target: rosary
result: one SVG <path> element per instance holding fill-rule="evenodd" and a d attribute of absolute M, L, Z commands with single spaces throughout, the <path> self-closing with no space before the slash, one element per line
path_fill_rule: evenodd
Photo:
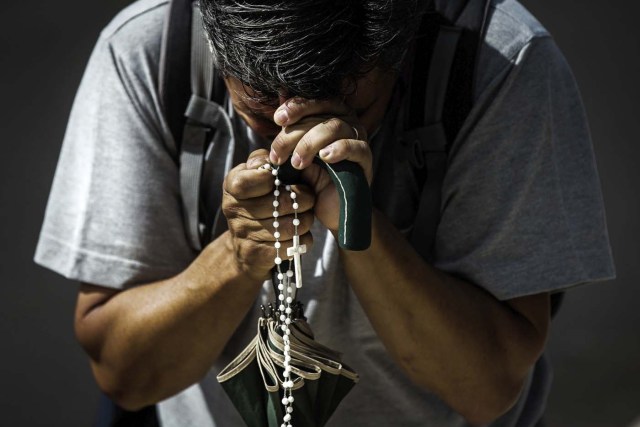
<path fill-rule="evenodd" d="M 273 202 L 273 230 L 275 254 L 272 281 L 277 300 L 274 304 L 268 303 L 268 309 L 262 306 L 262 314 L 258 323 L 258 333 L 242 352 L 218 374 L 217 378 L 248 425 L 291 427 L 294 408 L 300 417 L 295 423 L 299 426 L 324 426 L 344 397 L 359 380 L 358 374 L 342 362 L 340 353 L 316 342 L 311 329 L 307 323 L 297 293 L 302 286 L 301 256 L 307 252 L 307 246 L 300 244 L 299 228 L 300 224 L 298 195 L 289 184 L 297 182 L 300 173 L 288 164 L 274 165 L 267 163 L 259 168 L 269 171 L 274 179 Z M 325 168 L 336 187 L 340 204 L 337 245 L 346 250 L 363 250 L 369 247 L 371 238 L 371 200 L 369 187 L 363 171 L 357 164 L 345 161 L 330 165 L 318 160 L 320 166 Z M 293 213 L 293 235 L 291 247 L 283 248 L 281 238 L 282 220 L 279 209 L 284 196 L 288 195 L 291 201 Z M 262 378 L 257 380 L 256 373 Z"/>
<path fill-rule="evenodd" d="M 274 184 L 273 217 L 275 257 L 274 261 L 277 271 L 278 307 L 280 315 L 277 319 L 284 343 L 284 366 L 282 386 L 284 390 L 284 395 L 281 402 L 284 408 L 284 414 L 282 427 L 292 427 L 291 422 L 294 398 L 292 394 L 293 382 L 290 377 L 291 373 L 290 337 L 291 331 L 289 327 L 292 323 L 293 303 L 295 299 L 297 289 L 302 288 L 301 255 L 306 253 L 306 245 L 300 245 L 300 238 L 298 232 L 299 225 L 297 195 L 288 184 L 284 186 L 291 199 L 294 212 L 293 227 L 294 225 L 293 246 L 288 248 L 286 254 L 289 259 L 293 259 L 294 271 L 289 266 L 284 273 L 282 267 L 281 247 L 279 227 L 279 210 L 282 181 L 278 178 L 279 166 L 272 167 L 268 162 L 260 168 L 270 170 L 275 179 Z"/>

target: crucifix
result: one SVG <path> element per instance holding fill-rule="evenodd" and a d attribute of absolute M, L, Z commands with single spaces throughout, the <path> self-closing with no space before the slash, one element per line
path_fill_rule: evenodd
<path fill-rule="evenodd" d="M 301 254 L 306 253 L 306 245 L 299 245 L 299 236 L 294 234 L 293 239 L 293 246 L 288 248 L 287 249 L 287 257 L 294 257 L 295 278 L 296 284 L 296 288 L 302 288 L 301 260 Z"/>

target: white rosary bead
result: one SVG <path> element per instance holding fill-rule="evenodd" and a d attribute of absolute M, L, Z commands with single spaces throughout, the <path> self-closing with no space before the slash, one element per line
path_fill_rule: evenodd
<path fill-rule="evenodd" d="M 291 278 L 296 274 L 291 268 L 284 273 L 278 272 L 277 277 L 279 282 L 277 287 L 279 291 L 278 295 L 280 316 L 275 320 L 279 320 L 279 328 L 283 332 L 282 336 L 284 344 L 284 365 L 283 375 L 284 379 L 282 386 L 285 390 L 285 395 L 281 401 L 285 411 L 282 427 L 292 427 L 290 415 L 294 412 L 292 391 L 294 383 L 291 377 L 291 350 L 290 339 L 291 331 L 289 327 L 293 322 L 291 315 L 293 311 L 291 305 L 293 301 L 293 286 L 294 282 Z M 276 251 L 275 264 L 280 266 L 283 260 L 279 255 L 281 233 L 278 231 L 280 224 L 278 220 L 280 214 L 278 210 L 280 203 L 278 199 L 281 193 L 279 187 L 282 183 L 278 176 L 279 168 L 266 165 L 264 169 L 270 169 L 275 178 L 274 183 L 276 187 L 273 193 L 275 199 L 272 203 L 274 208 L 273 213 L 273 223 L 275 240 L 274 245 Z M 298 228 L 301 222 L 297 215 L 298 206 L 297 195 L 292 189 L 291 185 L 284 185 L 290 196 L 295 215 L 292 222 L 295 228 L 294 242 L 299 242 Z M 302 251 L 298 251 L 298 247 L 296 243 L 294 253 L 296 270 L 299 278 L 300 259 L 299 255 L 304 252 L 304 246 Z M 290 250 L 287 250 L 287 256 L 290 256 Z M 285 297 L 285 287 L 287 296 Z"/>

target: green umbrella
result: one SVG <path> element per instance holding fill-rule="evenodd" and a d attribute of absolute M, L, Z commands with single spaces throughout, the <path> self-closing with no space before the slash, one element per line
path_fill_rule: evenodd
<path fill-rule="evenodd" d="M 258 322 L 257 335 L 235 359 L 219 373 L 217 379 L 249 427 L 277 427 L 284 426 L 305 427 L 320 427 L 325 425 L 341 401 L 358 381 L 359 377 L 354 371 L 342 362 L 340 353 L 315 341 L 313 333 L 303 314 L 301 303 L 295 300 L 288 302 L 286 315 L 281 304 L 268 304 Z M 340 215 L 339 246 L 352 250 L 364 250 L 370 245 L 371 229 L 371 200 L 368 186 L 362 170 L 352 162 L 341 162 L 330 166 L 322 162 L 318 162 L 326 167 L 337 188 L 340 199 Z M 281 267 L 288 266 L 289 261 L 283 261 L 274 268 L 274 290 L 277 282 L 290 286 L 291 276 L 285 276 Z M 281 166 L 278 177 L 286 183 L 296 182 L 295 170 Z"/>
<path fill-rule="evenodd" d="M 258 333 L 245 349 L 218 375 L 218 380 L 249 427 L 277 427 L 281 425 L 285 415 L 282 403 L 284 395 L 284 344 L 277 320 L 272 317 L 260 317 L 258 324 Z M 296 427 L 317 427 L 324 426 L 341 401 L 358 381 L 358 376 L 352 369 L 340 362 L 340 354 L 315 342 L 310 334 L 310 329 L 305 319 L 301 318 L 293 322 L 291 328 L 291 358 L 293 409 L 293 421 Z"/>

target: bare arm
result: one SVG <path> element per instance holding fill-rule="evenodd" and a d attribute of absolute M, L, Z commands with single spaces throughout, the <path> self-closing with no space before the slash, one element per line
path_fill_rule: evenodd
<path fill-rule="evenodd" d="M 529 371 L 543 350 L 548 332 L 550 314 L 548 293 L 501 302 L 477 286 L 438 270 L 423 261 L 406 240 L 380 213 L 375 212 L 372 247 L 364 252 L 341 252 L 349 280 L 374 328 L 393 358 L 415 383 L 434 392 L 471 422 L 481 424 L 492 421 L 505 412 L 515 403 Z"/>
<path fill-rule="evenodd" d="M 76 336 L 90 357 L 94 375 L 100 387 L 125 409 L 136 409 L 169 397 L 199 380 L 211 367 L 253 303 L 262 284 L 273 264 L 272 203 L 273 176 L 267 171 L 256 170 L 258 166 L 266 162 L 267 151 L 253 152 L 247 163 L 234 168 L 225 181 L 223 208 L 230 230 L 208 245 L 186 270 L 172 278 L 119 291 L 85 284 L 80 287 L 75 318 Z M 308 231 L 313 221 L 313 194 L 298 188 L 301 222 L 299 229 L 301 234 Z M 279 209 L 283 215 L 279 220 L 282 241 L 290 240 L 293 234 L 292 207 L 284 202 Z M 309 233 L 301 237 L 306 244 L 311 244 Z"/>
<path fill-rule="evenodd" d="M 182 273 L 169 279 L 137 287 L 120 292 L 86 284 L 81 286 L 76 309 L 75 324 L 77 338 L 89 354 L 94 375 L 100 387 L 123 407 L 133 409 L 145 406 L 172 395 L 198 381 L 212 365 L 253 302 L 262 282 L 251 278 L 234 267 L 233 252 L 229 250 L 230 237 L 228 232 L 210 246 Z"/>

